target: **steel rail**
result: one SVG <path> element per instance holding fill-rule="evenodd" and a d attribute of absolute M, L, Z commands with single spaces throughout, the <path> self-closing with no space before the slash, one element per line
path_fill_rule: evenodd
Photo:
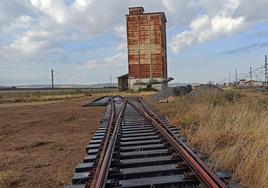
<path fill-rule="evenodd" d="M 103 96 L 99 97 L 91 101 L 91 103 L 95 102 L 102 99 L 106 97 L 107 96 Z M 110 97 L 110 99 L 111 99 L 111 98 Z"/>
<path fill-rule="evenodd" d="M 109 142 L 109 135 L 111 135 L 113 127 L 112 125 L 114 120 L 115 120 L 116 116 L 116 114 L 115 105 L 112 97 L 110 97 L 111 111 L 108 122 L 108 128 L 105 133 L 105 138 L 103 143 L 101 147 L 101 151 L 103 152 L 100 152 L 98 157 L 96 168 L 93 173 L 93 177 L 91 182 L 87 185 L 87 187 L 94 188 L 96 183 L 96 179 L 97 179 L 99 172 L 100 174 L 100 169 L 102 165 L 102 160 L 103 162 L 105 152 L 107 149 Z M 103 97 L 98 98 L 101 99 L 105 97 Z"/>
<path fill-rule="evenodd" d="M 201 182 L 211 188 L 223 188 L 227 187 L 204 163 L 204 162 L 199 159 L 186 145 L 176 138 L 176 137 L 163 123 L 149 108 L 149 107 L 142 102 L 139 98 L 138 101 L 142 106 L 144 110 L 139 108 L 134 104 L 133 103 L 128 101 L 129 104 L 138 112 L 152 124 L 161 134 L 164 138 L 173 148 L 184 160 L 187 164 L 193 171 Z"/>
<path fill-rule="evenodd" d="M 108 96 L 102 96 L 100 97 L 99 97 L 91 101 L 90 103 L 93 103 L 97 101 L 105 98 L 106 97 Z M 111 101 L 112 99 L 112 97 L 108 97 L 110 98 Z"/>
<path fill-rule="evenodd" d="M 95 183 L 94 188 L 104 188 L 105 186 L 109 170 L 109 168 L 112 158 L 113 153 L 117 138 L 119 129 L 121 125 L 123 118 L 127 102 L 127 100 L 125 99 L 123 99 L 123 104 L 118 115 L 113 131 L 111 138 L 109 140 L 109 144 L 107 148 L 107 150 L 105 150 L 105 155 L 103 161 L 102 160 L 100 171 L 96 180 L 96 185 Z"/>
<path fill-rule="evenodd" d="M 192 159 L 199 164 L 196 166 L 195 167 L 202 169 L 200 172 L 205 171 L 206 174 L 199 174 L 199 177 L 200 175 L 202 179 L 205 177 L 209 176 L 211 178 L 205 179 L 203 180 L 207 182 L 212 182 L 212 186 L 214 181 L 218 186 L 215 187 L 226 187 L 226 186 L 219 177 L 218 177 L 209 169 L 205 163 L 192 152 L 188 146 L 187 146 L 176 137 L 173 132 L 168 129 L 154 112 L 139 98 L 138 99 L 139 102 L 147 112 L 148 113 L 156 120 L 157 120 L 160 125 L 176 140 L 183 148 L 187 153 L 185 154 L 190 154 L 189 159 L 193 158 Z"/>

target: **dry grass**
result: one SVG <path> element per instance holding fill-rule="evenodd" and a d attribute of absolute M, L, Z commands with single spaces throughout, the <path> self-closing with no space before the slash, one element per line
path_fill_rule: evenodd
<path fill-rule="evenodd" d="M 62 100 L 79 98 L 92 96 L 93 100 L 99 97 L 109 95 L 107 96 L 112 96 L 121 95 L 126 97 L 133 96 L 138 96 L 148 98 L 150 98 L 155 92 L 146 91 L 142 92 L 120 92 L 115 90 L 109 91 L 111 90 L 103 90 L 95 91 L 79 89 L 62 90 L 58 89 L 60 90 L 50 90 L 46 91 L 46 90 L 42 91 L 36 90 L 38 91 L 15 91 L 1 92 L 0 90 L 0 104 L 16 103 L 33 102 L 49 101 Z"/>
<path fill-rule="evenodd" d="M 12 171 L 0 171 L 0 187 L 18 187 L 20 183 L 22 180 L 21 176 L 18 172 Z"/>
<path fill-rule="evenodd" d="M 163 113 L 169 116 L 173 124 L 182 128 L 183 133 L 187 138 L 189 145 L 199 148 L 203 153 L 207 154 L 214 164 L 214 168 L 231 170 L 233 173 L 232 181 L 239 181 L 243 186 L 248 187 L 264 188 L 268 186 L 268 114 L 267 107 L 268 101 L 267 96 L 250 92 L 239 92 L 227 91 L 221 93 L 210 91 L 203 91 L 197 96 L 178 97 L 173 103 L 163 104 L 157 104 L 156 107 Z"/>
<path fill-rule="evenodd" d="M 48 101 L 57 100 L 61 100 L 79 98 L 93 95 L 91 93 L 91 92 L 78 89 L 73 89 L 75 90 L 65 90 L 45 91 L 18 91 L 4 92 L 0 92 L 0 103 L 12 103 L 31 102 Z"/>
<path fill-rule="evenodd" d="M 18 150 L 24 150 L 31 149 L 42 146 L 53 143 L 54 142 L 42 141 L 35 141 L 33 142 L 32 142 L 25 144 L 21 146 L 16 147 L 13 149 Z"/>

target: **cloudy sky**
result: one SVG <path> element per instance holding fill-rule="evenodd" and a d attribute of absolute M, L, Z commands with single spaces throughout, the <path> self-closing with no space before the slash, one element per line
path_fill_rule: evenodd
<path fill-rule="evenodd" d="M 127 57 L 125 23 L 125 16 L 128 12 L 128 6 L 143 6 L 146 12 L 161 11 L 165 12 L 167 19 L 168 67 L 169 76 L 174 77 L 176 82 L 197 82 L 220 81 L 228 77 L 229 72 L 233 73 L 236 66 L 239 73 L 248 72 L 250 66 L 256 68 L 264 64 L 264 55 L 268 53 L 268 0 L 142 0 L 17 0 L 0 0 L 0 85 L 41 84 L 50 84 L 50 70 L 54 68 L 56 84 L 88 84 L 108 82 L 111 74 L 115 83 L 116 77 L 127 72 Z"/>

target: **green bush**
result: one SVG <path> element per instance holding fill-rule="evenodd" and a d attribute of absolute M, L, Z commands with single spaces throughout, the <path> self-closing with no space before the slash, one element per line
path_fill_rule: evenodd
<path fill-rule="evenodd" d="M 241 93 L 236 91 L 225 91 L 224 94 L 224 99 L 228 102 L 235 102 L 240 98 L 242 97 Z"/>
<path fill-rule="evenodd" d="M 138 91 L 139 92 L 154 91 L 158 91 L 156 89 L 149 87 L 145 88 L 139 88 Z"/>

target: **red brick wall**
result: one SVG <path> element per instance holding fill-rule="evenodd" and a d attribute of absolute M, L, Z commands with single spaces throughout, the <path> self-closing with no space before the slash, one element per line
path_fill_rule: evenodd
<path fill-rule="evenodd" d="M 140 78 L 150 78 L 151 75 L 153 79 L 154 78 L 167 78 L 167 68 L 166 45 L 166 22 L 165 18 L 164 13 L 140 13 L 142 14 L 127 15 L 128 54 L 129 70 L 129 77 Z"/>

